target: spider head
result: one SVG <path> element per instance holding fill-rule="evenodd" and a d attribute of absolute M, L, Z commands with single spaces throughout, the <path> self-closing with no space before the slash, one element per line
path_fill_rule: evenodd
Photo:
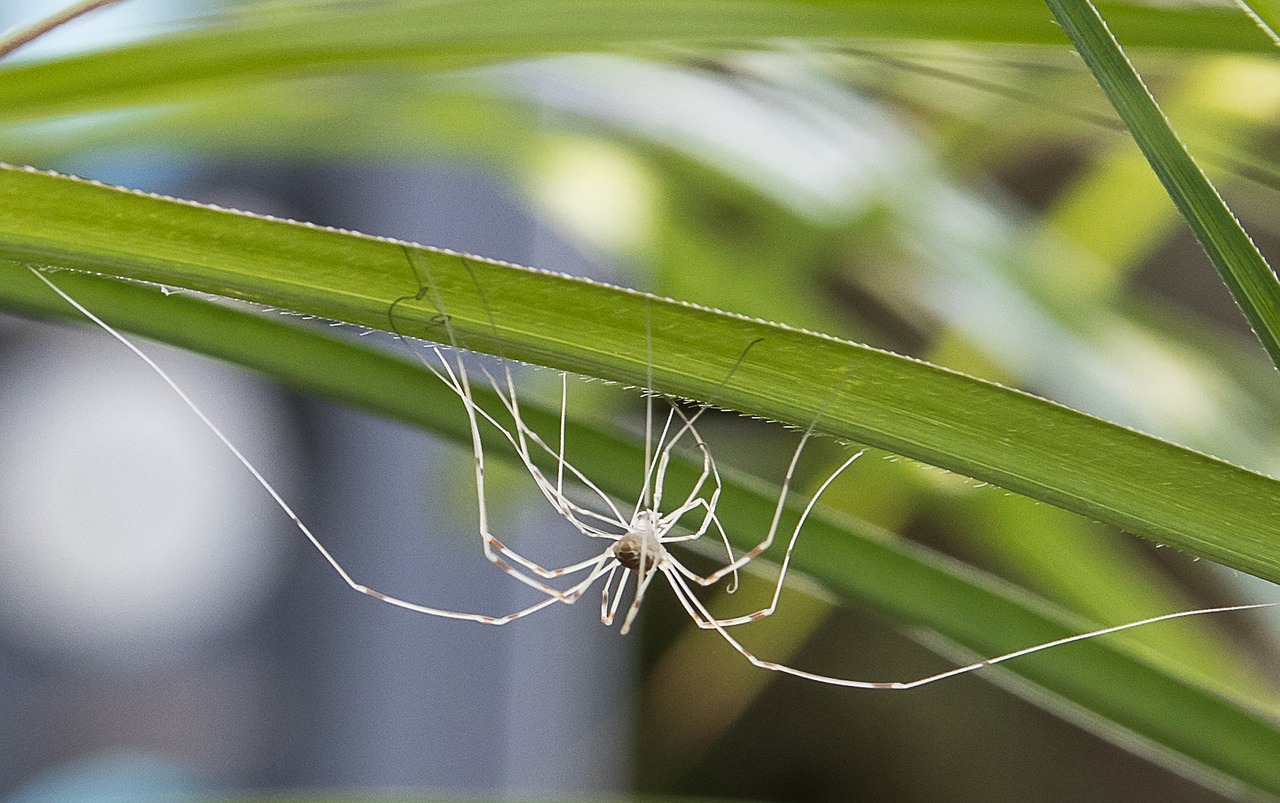
<path fill-rule="evenodd" d="M 637 534 L 648 534 L 656 537 L 661 523 L 661 515 L 658 511 L 650 509 L 640 509 L 634 515 L 629 526 L 629 532 Z"/>

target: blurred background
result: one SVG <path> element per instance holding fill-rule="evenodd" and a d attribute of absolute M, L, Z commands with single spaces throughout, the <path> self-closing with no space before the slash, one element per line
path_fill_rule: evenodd
<path fill-rule="evenodd" d="M 674 45 L 422 73 L 371 69 L 209 93 L 192 102 L 3 126 L 0 158 L 184 198 L 384 235 L 602 280 L 856 340 L 1017 387 L 1271 475 L 1277 473 L 1280 398 L 1269 367 L 1226 291 L 1079 61 L 1069 49 L 873 41 L 815 49 L 783 42 L 712 51 Z M 0 318 L 0 800 L 201 799 L 258 792 L 376 792 L 506 799 L 651 795 L 772 800 L 1217 800 L 1225 792 L 1191 780 L 1146 749 L 994 671 L 895 695 L 828 688 L 753 669 L 656 588 L 632 637 L 601 626 L 591 598 L 499 629 L 420 617 L 351 593 L 219 444 L 137 358 L 87 327 Z M 500 614 L 527 598 L 479 555 L 469 452 L 411 429 L 292 392 L 225 365 L 153 344 L 147 347 L 291 501 L 360 582 L 432 605 Z M 830 490 L 826 503 L 997 574 L 1107 624 L 1200 605 L 1279 599 L 1273 588 L 1030 500 L 873 450 Z M 1274 59 L 1137 51 L 1137 65 L 1264 252 L 1277 254 L 1279 67 Z M 762 655 L 816 671 L 877 680 L 915 678 L 948 665 L 925 647 L 862 611 L 834 607 L 801 580 L 751 642 Z M 129 1 L 61 29 L 19 54 L 32 60 L 199 27 L 314 13 L 339 4 Z M 1256 615 L 1201 620 L 1151 644 L 1274 710 L 1277 617 Z M 494 532 L 552 562 L 582 553 L 525 476 L 495 467 Z M 778 480 L 797 438 L 779 426 L 712 413 L 705 426 L 718 460 Z M 636 392 L 574 381 L 569 402 L 580 414 L 638 428 L 644 405 Z M 802 465 L 801 490 L 813 490 L 849 450 L 822 442 Z M 0 26 L 32 21 L 58 4 L 0 1 Z M 555 399 L 559 387 L 550 371 L 520 371 L 521 393 Z M 735 609 L 765 588 L 749 578 Z M 377 333 L 367 344 L 403 349 Z"/>

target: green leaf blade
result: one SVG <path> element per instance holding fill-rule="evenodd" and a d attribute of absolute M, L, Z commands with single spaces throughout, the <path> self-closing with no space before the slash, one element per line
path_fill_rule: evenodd
<path fill-rule="evenodd" d="M 677 44 L 726 48 L 775 39 L 846 40 L 902 39 L 1052 45 L 1060 36 L 1039 4 L 1025 0 L 1005 0 L 982 4 L 940 0 L 897 2 L 890 0 L 749 0 L 688 3 L 681 0 L 491 0 L 481 6 L 457 0 L 420 7 L 345 10 L 319 9 L 279 18 L 243 19 L 124 47 L 45 63 L 12 65 L 0 70 L 0 121 L 6 122 L 132 106 L 187 102 L 196 97 L 235 91 L 249 83 L 368 70 L 438 70 L 569 53 Z M 1243 52 L 1268 52 L 1273 44 L 1243 16 L 1211 8 L 1150 9 L 1121 2 L 1109 7 L 1131 41 L 1149 46 Z"/>
<path fill-rule="evenodd" d="M 1179 141 L 1156 102 L 1142 82 L 1095 8 L 1086 0 L 1046 0 L 1114 106 L 1239 305 L 1274 364 L 1280 367 L 1280 281 L 1224 201 Z"/>
<path fill-rule="evenodd" d="M 0 177 L 0 259 L 71 267 L 227 296 L 379 329 L 389 329 L 392 304 L 400 332 L 438 341 L 448 338 L 440 323 L 443 313 L 465 347 L 632 385 L 646 385 L 681 398 L 708 399 L 743 412 L 804 427 L 819 417 L 819 431 L 879 447 L 1016 491 L 1268 579 L 1280 579 L 1280 482 L 1022 393 L 868 347 L 576 279 L 420 248 L 413 249 L 418 277 L 399 242 L 206 208 L 37 172 L 3 168 Z M 443 308 L 415 299 L 423 278 L 434 286 Z"/>

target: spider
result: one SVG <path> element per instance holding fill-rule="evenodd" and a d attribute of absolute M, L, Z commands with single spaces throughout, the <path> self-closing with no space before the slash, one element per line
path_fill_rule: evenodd
<path fill-rule="evenodd" d="M 132 341 L 59 288 L 34 266 L 30 271 L 72 307 L 139 357 L 158 375 L 246 469 L 350 588 L 386 603 L 423 614 L 502 626 L 557 604 L 574 604 L 602 578 L 600 617 L 605 626 L 614 624 L 633 575 L 635 587 L 618 630 L 624 635 L 632 627 L 650 584 L 661 575 L 691 620 L 701 629 L 713 630 L 750 663 L 761 668 L 835 686 L 882 690 L 908 690 L 1054 647 L 1167 620 L 1205 614 L 1269 607 L 1277 603 L 1236 605 L 1175 612 L 1065 637 L 913 680 L 884 682 L 848 679 L 814 673 L 757 657 L 734 636 L 729 629 L 775 614 L 797 540 L 821 495 L 864 451 L 845 458 L 808 499 L 789 535 L 771 599 L 764 608 L 732 618 L 716 618 L 693 591 L 693 586 L 708 587 L 732 576 L 728 590 L 736 588 L 737 572 L 771 547 L 777 537 L 798 463 L 822 416 L 821 409 L 801 436 L 788 465 L 767 531 L 754 547 L 736 557 L 717 513 L 723 483 L 714 458 L 696 426 L 709 403 L 690 414 L 672 401 L 655 438 L 653 393 L 646 394 L 645 454 L 642 489 L 630 510 L 623 508 L 565 457 L 565 429 L 569 375 L 561 373 L 559 435 L 554 447 L 524 422 L 509 365 L 504 361 L 500 379 L 482 365 L 483 376 L 512 423 L 508 426 L 476 402 L 469 372 L 446 312 L 438 316 L 453 346 L 452 360 L 438 344 L 427 347 L 434 363 L 415 350 L 414 354 L 461 400 L 468 421 L 472 443 L 479 527 L 485 557 L 507 574 L 542 593 L 542 600 L 501 616 L 441 609 L 385 594 L 355 580 L 333 556 L 274 487 L 170 376 Z M 548 502 L 572 528 L 585 537 L 607 542 L 599 554 L 565 566 L 546 568 L 503 543 L 490 531 L 481 422 L 497 429 Z M 700 462 L 699 473 L 687 495 L 664 513 L 664 491 L 673 453 L 682 442 L 690 443 Z M 703 576 L 691 570 L 670 550 L 669 545 L 697 541 L 714 531 L 729 557 L 721 567 Z M 566 491 L 566 475 L 600 503 L 600 511 L 574 501 Z M 554 480 L 534 461 L 539 453 L 555 462 Z M 430 283 L 418 280 L 419 292 L 402 300 L 435 295 Z M 690 514 L 698 519 L 696 526 L 684 529 L 679 522 Z M 550 581 L 577 577 L 567 588 L 553 585 Z M 404 248 L 418 279 L 410 249 Z"/>

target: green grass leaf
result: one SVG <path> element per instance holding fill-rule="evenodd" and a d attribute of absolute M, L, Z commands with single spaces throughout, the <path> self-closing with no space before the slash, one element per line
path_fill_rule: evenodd
<path fill-rule="evenodd" d="M 1276 44 L 1280 46 L 1280 3 L 1275 0 L 1238 0 L 1239 5 L 1252 17 L 1259 26 Z"/>
<path fill-rule="evenodd" d="M 250 83 L 366 70 L 440 70 L 572 52 L 652 49 L 655 42 L 716 49 L 773 39 L 859 40 L 900 39 L 1051 45 L 1059 35 L 1041 6 L 1028 0 L 970 3 L 941 0 L 894 2 L 887 0 L 744 0 L 689 3 L 682 0 L 492 0 L 482 5 L 456 0 L 442 3 L 349 9 L 336 5 L 277 15 L 259 5 L 254 16 L 227 16 L 199 29 L 111 50 L 44 63 L 11 65 L 0 71 L 0 123 L 145 104 L 181 103 L 206 95 L 239 91 Z M 1154 46 L 1230 52 L 1268 52 L 1272 43 L 1241 14 L 1208 7 L 1156 9 L 1121 3 L 1108 8 L 1132 42 Z"/>
<path fill-rule="evenodd" d="M 1211 183 L 1189 155 L 1095 8 L 1086 0 L 1046 0 L 1129 130 L 1246 316 L 1275 365 L 1280 366 L 1280 281 Z"/>
<path fill-rule="evenodd" d="M 389 329 L 392 313 L 401 332 L 438 341 L 445 339 L 440 315 L 448 315 L 463 347 L 700 400 L 803 427 L 820 415 L 819 431 L 869 444 L 1055 504 L 1267 579 L 1280 579 L 1280 482 L 1019 392 L 864 346 L 572 278 L 421 248 L 411 249 L 417 271 L 398 242 L 203 207 L 35 171 L 0 169 L 0 259 L 63 266 L 247 300 L 367 327 Z M 433 292 L 415 299 L 426 283 Z"/>

